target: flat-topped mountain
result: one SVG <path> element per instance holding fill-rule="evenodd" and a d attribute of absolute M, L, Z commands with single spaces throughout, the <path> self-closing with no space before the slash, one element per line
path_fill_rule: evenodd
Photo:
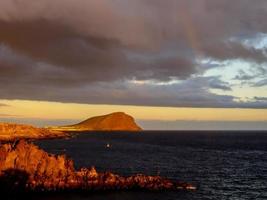
<path fill-rule="evenodd" d="M 62 137 L 66 136 L 66 133 L 61 132 L 52 130 L 50 130 L 43 128 L 38 128 L 33 126 L 27 125 L 18 124 L 8 123 L 0 123 L 0 140 L 13 140 L 21 138 L 34 139 L 51 138 Z"/>
<path fill-rule="evenodd" d="M 106 115 L 93 117 L 74 125 L 63 126 L 55 127 L 51 127 L 52 130 L 71 131 L 138 131 L 142 130 L 136 123 L 133 117 L 122 112 L 115 112 L 117 113 L 113 113 Z"/>

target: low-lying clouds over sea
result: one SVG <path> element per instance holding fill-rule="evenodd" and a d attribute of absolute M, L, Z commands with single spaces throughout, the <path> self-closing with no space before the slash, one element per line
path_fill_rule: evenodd
<path fill-rule="evenodd" d="M 267 108 L 267 93 L 262 92 L 267 86 L 267 54 L 266 50 L 267 40 L 267 23 L 266 25 L 267 5 L 267 0 L 164 0 L 92 0 L 88 1 L 80 0 L 0 0 L 0 99 L 20 99 L 43 100 L 66 102 L 166 106 L 197 107 L 214 107 Z M 256 92 L 245 92 L 239 88 L 247 88 Z"/>

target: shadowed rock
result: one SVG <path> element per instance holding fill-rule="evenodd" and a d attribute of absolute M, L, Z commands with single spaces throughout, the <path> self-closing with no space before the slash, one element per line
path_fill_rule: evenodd
<path fill-rule="evenodd" d="M 153 190 L 166 190 L 189 189 L 187 190 L 196 189 L 192 185 L 184 183 L 174 182 L 159 176 L 146 176 L 141 174 L 128 177 L 123 177 L 110 172 L 100 173 L 96 171 L 94 167 L 90 168 L 83 168 L 78 171 L 75 171 L 73 161 L 67 158 L 63 155 L 58 156 L 49 154 L 35 146 L 24 141 L 21 141 L 16 144 L 5 144 L 0 147 L 0 185 L 5 185 L 5 189 L 13 190 L 36 191 L 72 191 L 81 190 L 85 191 L 98 190 L 128 190 L 132 189 Z"/>

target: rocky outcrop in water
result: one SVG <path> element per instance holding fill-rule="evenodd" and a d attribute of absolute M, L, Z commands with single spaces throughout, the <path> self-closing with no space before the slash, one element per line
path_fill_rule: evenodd
<path fill-rule="evenodd" d="M 67 135 L 68 134 L 59 131 L 44 129 L 46 128 L 37 128 L 29 125 L 25 125 L 8 123 L 0 123 L 0 140 L 6 140 L 11 141 L 13 140 L 25 138 L 30 139 L 40 139 L 51 138 L 66 137 Z"/>
<path fill-rule="evenodd" d="M 73 161 L 67 158 L 63 155 L 51 155 L 34 145 L 21 140 L 20 142 L 11 144 L 5 144 L 0 147 L 0 190 L 7 191 L 19 190 L 31 192 L 54 191 L 76 191 L 107 190 L 128 190 L 132 189 L 153 190 L 160 190 L 195 189 L 192 185 L 184 183 L 174 182 L 158 176 L 154 176 L 136 175 L 128 177 L 123 177 L 109 172 L 101 173 L 96 171 L 95 168 L 83 168 L 78 171 L 75 171 Z"/>
<path fill-rule="evenodd" d="M 138 131 L 142 130 L 136 123 L 133 117 L 122 112 L 115 112 L 117 113 L 112 113 L 107 115 L 94 117 L 88 119 L 80 123 L 74 125 L 55 127 L 51 127 L 52 130 L 69 131 Z"/>

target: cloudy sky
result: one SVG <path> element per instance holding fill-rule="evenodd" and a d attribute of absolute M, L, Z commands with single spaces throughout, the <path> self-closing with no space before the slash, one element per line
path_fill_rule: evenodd
<path fill-rule="evenodd" d="M 192 128 L 197 128 L 199 121 L 225 123 L 230 121 L 238 126 L 249 121 L 257 128 L 260 122 L 267 130 L 267 25 L 266 21 L 267 11 L 267 0 L 261 0 L 136 0 L 19 0 L 0 0 L 0 119 L 5 120 L 15 119 L 64 120 L 77 120 L 87 116 L 118 110 L 132 114 L 148 128 L 153 128 L 157 124 L 166 122 L 166 128 L 176 129 L 182 126 L 181 122 L 192 124 Z"/>

